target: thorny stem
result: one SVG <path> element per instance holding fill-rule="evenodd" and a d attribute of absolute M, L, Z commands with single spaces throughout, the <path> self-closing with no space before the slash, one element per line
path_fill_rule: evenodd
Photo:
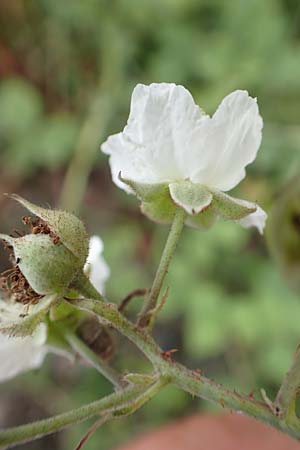
<path fill-rule="evenodd" d="M 134 343 L 152 363 L 159 376 L 158 380 L 145 390 L 145 384 L 130 386 L 107 397 L 69 412 L 47 419 L 23 426 L 11 428 L 0 432 L 0 446 L 25 442 L 62 429 L 67 426 L 87 419 L 93 416 L 111 414 L 113 418 L 130 414 L 140 407 L 151 398 L 166 384 L 171 383 L 181 389 L 195 396 L 214 402 L 232 410 L 248 415 L 272 426 L 298 439 L 300 438 L 300 421 L 295 419 L 288 422 L 284 420 L 275 413 L 272 407 L 264 402 L 254 399 L 251 395 L 245 396 L 224 387 L 207 378 L 197 371 L 190 370 L 172 360 L 168 352 L 163 352 L 148 333 L 130 322 L 119 312 L 116 305 L 87 299 L 69 300 L 76 307 L 96 315 L 103 324 L 111 326 L 120 332 Z"/>
<path fill-rule="evenodd" d="M 295 400 L 297 395 L 297 391 L 300 386 L 300 346 L 298 346 L 294 355 L 293 362 L 289 370 L 286 374 L 281 385 L 274 403 L 275 412 L 277 413 L 280 418 L 286 418 L 290 412 L 290 408 L 292 404 Z"/>
<path fill-rule="evenodd" d="M 146 298 L 142 309 L 139 316 L 138 323 L 139 327 L 145 327 L 149 324 L 151 312 L 155 308 L 161 289 L 170 264 L 173 255 L 183 228 L 186 215 L 185 211 L 181 208 L 176 208 L 174 219 L 172 224 L 170 230 L 160 261 L 152 286 Z"/>
<path fill-rule="evenodd" d="M 28 442 L 43 436 L 63 429 L 70 425 L 75 424 L 88 419 L 96 415 L 105 415 L 109 414 L 113 417 L 118 417 L 131 414 L 148 401 L 162 389 L 169 381 L 165 378 L 161 378 L 145 390 L 145 386 L 131 386 L 108 396 L 102 399 L 65 413 L 54 416 L 53 417 L 25 425 L 11 428 L 0 432 L 0 448 L 5 448 L 9 445 L 13 445 Z"/>
<path fill-rule="evenodd" d="M 130 322 L 118 312 L 116 305 L 85 299 L 79 299 L 71 302 L 73 305 L 97 315 L 102 322 L 115 328 L 134 343 L 151 362 L 161 375 L 169 377 L 172 383 L 185 391 L 202 398 L 219 404 L 223 407 L 248 415 L 260 421 L 268 424 L 298 439 L 300 438 L 300 420 L 288 424 L 274 413 L 272 409 L 265 402 L 256 400 L 251 396 L 244 396 L 234 391 L 232 391 L 196 372 L 188 369 L 174 361 L 160 349 L 150 335 Z"/>
<path fill-rule="evenodd" d="M 85 344 L 76 334 L 69 330 L 64 330 L 64 336 L 67 341 L 76 353 L 80 355 L 83 359 L 90 363 L 93 367 L 107 379 L 118 389 L 126 386 L 127 384 L 122 378 L 120 374 L 113 368 L 102 358 L 98 355 Z"/>

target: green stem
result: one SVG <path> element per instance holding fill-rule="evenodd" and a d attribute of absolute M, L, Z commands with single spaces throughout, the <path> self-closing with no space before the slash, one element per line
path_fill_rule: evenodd
<path fill-rule="evenodd" d="M 219 404 L 232 410 L 244 413 L 260 421 L 268 424 L 296 438 L 300 439 L 300 421 L 289 424 L 277 417 L 266 403 L 255 399 L 250 396 L 244 396 L 234 391 L 232 391 L 194 371 L 188 369 L 170 359 L 158 346 L 148 333 L 138 328 L 118 312 L 116 305 L 84 299 L 79 299 L 71 302 L 73 305 L 98 315 L 99 319 L 103 321 L 106 325 L 110 325 L 116 329 L 133 342 L 145 355 L 159 371 L 164 376 L 170 377 L 172 383 L 191 394 Z"/>
<path fill-rule="evenodd" d="M 123 406 L 119 407 L 113 412 L 113 416 L 116 417 L 125 416 L 129 415 L 133 413 L 154 397 L 156 394 L 160 392 L 162 388 L 168 384 L 170 380 L 166 377 L 161 377 L 147 389 L 139 396 L 138 396 L 127 404 Z"/>
<path fill-rule="evenodd" d="M 274 405 L 275 410 L 279 417 L 285 417 L 291 412 L 290 409 L 292 403 L 295 399 L 297 395 L 297 391 L 300 385 L 300 347 L 298 347 L 295 353 L 294 357 L 293 362 L 289 370 L 286 374 L 284 378 L 275 400 Z"/>
<path fill-rule="evenodd" d="M 186 215 L 185 211 L 181 208 L 176 208 L 176 210 L 174 218 L 161 258 L 153 283 L 149 293 L 146 298 L 143 307 L 139 316 L 138 322 L 139 326 L 144 327 L 149 324 L 151 311 L 155 308 L 165 277 L 168 271 L 169 266 L 183 228 Z"/>
<path fill-rule="evenodd" d="M 102 358 L 89 348 L 76 334 L 69 330 L 64 330 L 64 336 L 67 341 L 71 346 L 76 353 L 80 355 L 83 359 L 90 363 L 93 367 L 107 379 L 117 388 L 119 389 L 126 386 L 127 384 L 122 378 L 120 374 L 114 369 Z"/>
<path fill-rule="evenodd" d="M 87 276 L 82 272 L 81 272 L 74 281 L 72 285 L 72 288 L 76 290 L 79 294 L 85 297 L 92 298 L 96 300 L 104 301 L 103 297 L 92 284 Z"/>
<path fill-rule="evenodd" d="M 144 386 L 131 386 L 121 391 L 119 391 L 104 398 L 65 413 L 54 416 L 50 418 L 21 426 L 10 428 L 0 432 L 0 446 L 1 448 L 8 445 L 22 443 L 33 440 L 45 435 L 61 430 L 70 425 L 76 424 L 84 420 L 86 420 L 96 415 L 109 413 L 113 409 L 114 411 L 117 407 L 121 408 L 141 394 L 144 389 Z"/>

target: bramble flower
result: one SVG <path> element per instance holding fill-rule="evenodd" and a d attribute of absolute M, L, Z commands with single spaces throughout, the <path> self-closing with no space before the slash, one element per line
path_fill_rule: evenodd
<path fill-rule="evenodd" d="M 23 372 L 40 367 L 48 350 L 45 344 L 47 337 L 47 326 L 42 322 L 37 328 L 32 336 L 26 336 L 25 338 L 15 337 L 11 337 L 1 334 L 0 335 L 0 357 L 1 361 L 0 372 L 0 382 L 10 379 Z"/>
<path fill-rule="evenodd" d="M 50 325 L 40 321 L 35 322 L 34 317 L 36 313 L 28 313 L 28 318 L 24 317 L 24 307 L 21 303 L 15 302 L 13 298 L 9 299 L 4 299 L 0 298 L 0 314 L 1 318 L 0 327 L 0 357 L 1 361 L 0 370 L 0 383 L 12 378 L 19 374 L 30 370 L 39 368 L 42 364 L 47 353 L 54 353 L 66 357 L 71 361 L 75 358 L 69 346 L 60 339 L 52 342 L 48 338 Z M 10 333 L 15 333 L 16 335 Z"/>
<path fill-rule="evenodd" d="M 142 202 L 142 211 L 153 220 L 168 223 L 172 221 L 176 207 L 183 208 L 187 212 L 186 224 L 202 228 L 209 228 L 219 217 L 229 220 L 239 221 L 243 227 L 254 226 L 262 233 L 266 218 L 265 212 L 255 204 L 229 196 L 225 192 L 234 188 L 245 176 L 245 167 L 255 159 L 261 140 L 263 122 L 259 112 L 256 100 L 250 97 L 246 91 L 238 90 L 225 97 L 212 117 L 208 116 L 195 104 L 191 95 L 183 86 L 165 83 L 146 85 L 138 84 L 133 91 L 129 118 L 123 132 L 110 136 L 102 145 L 102 151 L 110 156 L 110 163 L 113 180 L 119 187 L 130 193 L 136 194 Z"/>
<path fill-rule="evenodd" d="M 85 265 L 84 270 L 86 274 L 95 288 L 101 293 L 104 294 L 105 292 L 105 283 L 110 275 L 110 270 L 102 255 L 103 249 L 103 243 L 102 239 L 98 236 L 91 236 L 89 243 L 89 254 Z"/>

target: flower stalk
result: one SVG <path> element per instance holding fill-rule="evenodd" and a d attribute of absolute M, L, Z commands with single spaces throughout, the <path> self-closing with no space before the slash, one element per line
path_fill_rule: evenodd
<path fill-rule="evenodd" d="M 112 367 L 99 355 L 98 355 L 83 342 L 76 334 L 69 330 L 65 330 L 63 334 L 65 339 L 69 343 L 73 350 L 92 366 L 107 379 L 113 384 L 116 389 L 120 389 L 128 384 L 122 379 L 120 374 Z"/>
<path fill-rule="evenodd" d="M 183 228 L 186 217 L 186 214 L 184 210 L 180 208 L 176 208 L 174 219 L 165 245 L 157 271 L 151 288 L 149 294 L 146 296 L 144 304 L 138 319 L 138 325 L 141 327 L 147 327 L 151 319 L 151 312 L 155 309 L 162 286 L 175 250 Z"/>

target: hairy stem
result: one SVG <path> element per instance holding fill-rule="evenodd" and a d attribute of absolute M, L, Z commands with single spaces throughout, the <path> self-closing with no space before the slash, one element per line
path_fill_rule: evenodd
<path fill-rule="evenodd" d="M 143 307 L 139 316 L 138 322 L 139 326 L 144 327 L 148 325 L 150 320 L 151 311 L 155 308 L 162 286 L 170 264 L 172 257 L 174 253 L 180 236 L 183 228 L 186 215 L 185 211 L 180 208 L 176 208 L 176 212 L 174 218 L 161 258 L 153 283 L 148 295 L 145 300 Z"/>
<path fill-rule="evenodd" d="M 238 412 L 242 412 L 260 421 L 268 424 L 296 438 L 300 438 L 300 421 L 295 421 L 288 424 L 279 418 L 265 402 L 256 400 L 251 396 L 244 396 L 234 391 L 232 391 L 194 371 L 188 369 L 172 360 L 168 355 L 162 351 L 149 334 L 134 325 L 118 312 L 116 305 L 85 299 L 79 299 L 71 302 L 73 305 L 96 314 L 102 322 L 115 328 L 134 343 L 152 363 L 162 375 L 170 378 L 172 383 L 195 396 L 217 403 L 222 406 Z"/>
<path fill-rule="evenodd" d="M 118 389 L 126 386 L 127 384 L 122 378 L 120 374 L 113 368 L 102 358 L 98 355 L 91 349 L 73 332 L 69 330 L 64 330 L 64 336 L 67 341 L 76 353 L 80 355 L 83 359 L 90 363 L 93 367 L 107 379 Z"/>

